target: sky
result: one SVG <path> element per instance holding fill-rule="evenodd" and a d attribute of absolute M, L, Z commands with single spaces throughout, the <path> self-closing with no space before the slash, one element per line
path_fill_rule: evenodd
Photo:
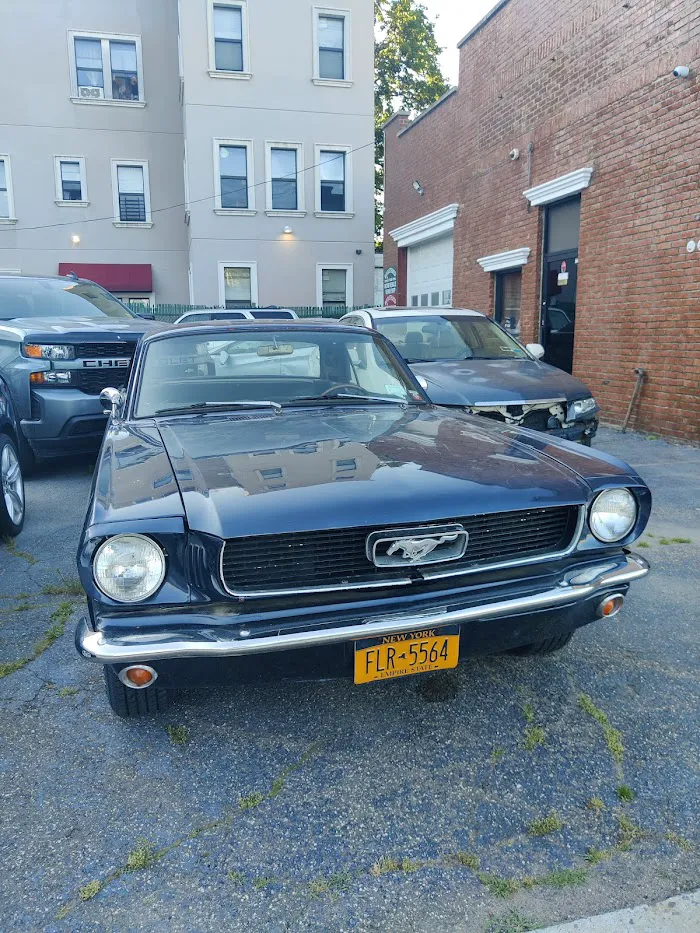
<path fill-rule="evenodd" d="M 452 85 L 456 85 L 458 81 L 458 69 L 459 55 L 456 45 L 463 37 L 495 4 L 496 0 L 421 0 L 431 19 L 436 22 L 436 37 L 439 45 L 444 48 L 441 58 L 441 67 L 448 82 Z"/>

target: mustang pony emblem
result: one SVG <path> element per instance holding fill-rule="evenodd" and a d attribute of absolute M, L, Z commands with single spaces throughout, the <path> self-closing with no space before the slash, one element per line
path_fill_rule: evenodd
<path fill-rule="evenodd" d="M 396 539 L 386 552 L 387 556 L 392 556 L 400 550 L 403 552 L 402 557 L 410 562 L 416 562 L 422 560 L 430 554 L 438 547 L 443 544 L 455 542 L 459 536 L 458 532 L 440 535 L 440 537 L 410 538 L 404 538 Z"/>

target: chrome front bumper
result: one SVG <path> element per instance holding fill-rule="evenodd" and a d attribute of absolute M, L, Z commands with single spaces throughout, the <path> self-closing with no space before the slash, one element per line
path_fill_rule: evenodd
<path fill-rule="evenodd" d="M 271 636 L 251 637 L 249 633 L 239 629 L 234 638 L 230 628 L 223 632 L 211 627 L 192 625 L 192 631 L 182 629 L 170 632 L 142 632 L 118 636 L 92 630 L 85 618 L 80 621 L 76 633 L 76 646 L 83 657 L 105 664 L 120 664 L 172 659 L 231 657 L 317 647 L 379 636 L 402 633 L 424 628 L 473 622 L 540 611 L 573 604 L 645 576 L 649 571 L 649 563 L 639 555 L 630 554 L 623 557 L 569 571 L 560 584 L 540 593 L 475 606 L 444 610 L 389 614 L 369 618 L 360 624 L 349 624 Z"/>

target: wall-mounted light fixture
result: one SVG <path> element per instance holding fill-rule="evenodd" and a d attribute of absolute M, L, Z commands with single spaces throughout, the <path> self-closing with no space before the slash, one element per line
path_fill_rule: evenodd
<path fill-rule="evenodd" d="M 285 226 L 283 230 L 283 233 L 286 234 L 291 234 L 293 231 L 291 227 L 289 226 Z"/>
<path fill-rule="evenodd" d="M 81 240 L 80 236 L 78 234 L 75 234 L 71 235 L 71 243 L 76 246 L 80 244 Z"/>
<path fill-rule="evenodd" d="M 421 196 L 424 194 L 424 188 L 423 188 L 418 180 L 413 181 L 413 187 L 416 192 Z"/>

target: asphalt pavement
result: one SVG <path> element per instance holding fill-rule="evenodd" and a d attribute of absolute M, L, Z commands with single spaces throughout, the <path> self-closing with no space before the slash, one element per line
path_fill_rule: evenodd
<path fill-rule="evenodd" d="M 158 719 L 121 721 L 106 706 L 99 667 L 77 658 L 72 629 L 83 600 L 75 586 L 74 555 L 90 486 L 90 464 L 70 461 L 45 468 L 27 483 L 28 523 L 15 545 L 0 546 L 0 930 L 99 931 L 399 931 L 403 933 L 512 933 L 654 901 L 700 887 L 700 773 L 698 747 L 700 676 L 698 565 L 700 554 L 700 450 L 603 429 L 595 445 L 635 464 L 654 492 L 654 512 L 640 551 L 652 563 L 652 573 L 634 586 L 620 617 L 582 629 L 561 654 L 542 658 L 495 657 L 464 662 L 455 673 L 357 687 L 344 681 L 278 683 L 183 693 L 170 711 Z"/>

